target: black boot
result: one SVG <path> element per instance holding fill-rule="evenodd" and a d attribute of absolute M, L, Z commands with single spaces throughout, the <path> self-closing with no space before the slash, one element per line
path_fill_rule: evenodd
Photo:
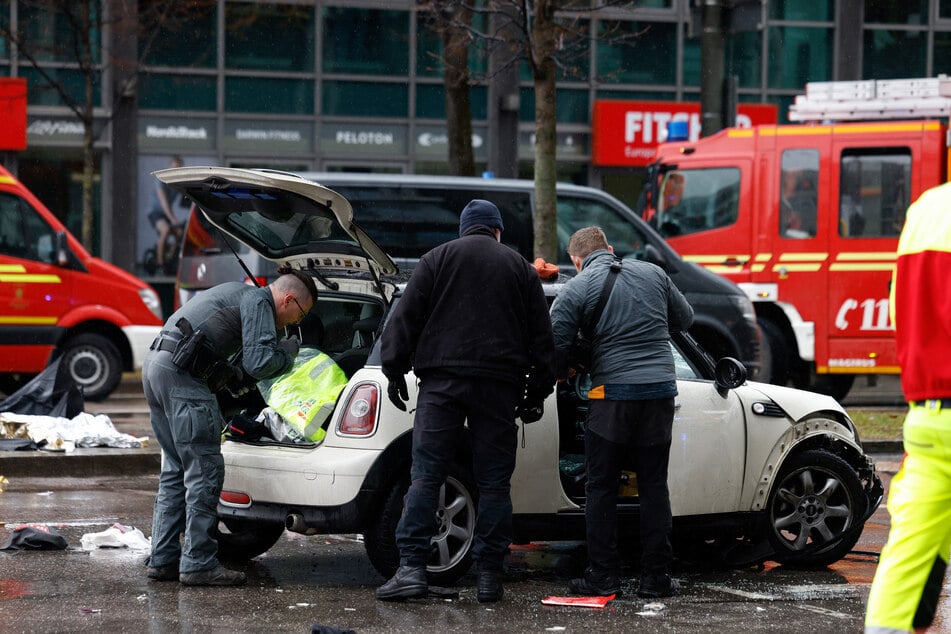
<path fill-rule="evenodd" d="M 425 566 L 400 566 L 392 578 L 377 589 L 376 596 L 378 600 L 389 601 L 397 601 L 424 596 L 428 595 L 428 585 Z"/>
<path fill-rule="evenodd" d="M 478 575 L 477 586 L 477 600 L 481 603 L 488 603 L 500 601 L 504 592 L 501 580 L 502 576 L 501 571 L 493 570 L 480 570 Z"/>
<path fill-rule="evenodd" d="M 637 593 L 637 596 L 641 598 L 656 598 L 669 597 L 678 594 L 680 588 L 678 582 L 665 573 L 643 573 L 640 578 L 640 582 Z"/>
<path fill-rule="evenodd" d="M 609 574 L 598 574 L 594 573 L 590 570 L 586 570 L 584 577 L 569 580 L 568 588 L 569 594 L 574 594 L 586 596 L 606 596 L 615 595 L 619 597 L 622 594 L 619 577 Z"/>

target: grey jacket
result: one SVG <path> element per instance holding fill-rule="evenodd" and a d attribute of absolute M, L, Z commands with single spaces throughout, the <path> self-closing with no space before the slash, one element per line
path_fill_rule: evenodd
<path fill-rule="evenodd" d="M 612 384 L 642 385 L 676 380 L 675 369 L 669 341 L 670 332 L 688 329 L 693 321 L 693 309 L 663 270 L 655 265 L 637 260 L 625 260 L 598 324 L 594 327 L 592 381 L 593 386 Z M 602 248 L 592 253 L 584 260 L 580 274 L 567 282 L 556 298 L 551 308 L 551 316 L 555 346 L 562 354 L 568 351 L 582 323 L 583 316 L 595 311 L 606 275 L 615 256 Z"/>

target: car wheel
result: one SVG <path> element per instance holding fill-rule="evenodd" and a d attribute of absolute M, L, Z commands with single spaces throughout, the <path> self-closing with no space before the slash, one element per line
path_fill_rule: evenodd
<path fill-rule="evenodd" d="M 436 516 L 436 533 L 432 540 L 432 552 L 427 568 L 429 583 L 436 585 L 451 585 L 466 573 L 470 566 L 475 527 L 476 501 L 475 488 L 470 479 L 457 472 L 451 472 L 439 494 Z M 391 489 L 377 520 L 364 535 L 365 548 L 372 565 L 388 580 L 398 568 L 400 559 L 395 537 L 396 528 L 403 510 L 403 499 L 408 488 L 408 480 L 403 480 Z"/>
<path fill-rule="evenodd" d="M 68 339 L 63 346 L 63 355 L 59 370 L 66 373 L 82 389 L 84 399 L 91 401 L 99 401 L 110 395 L 120 383 L 122 370 L 120 354 L 114 344 L 104 336 L 92 333 L 83 333 Z"/>
<path fill-rule="evenodd" d="M 823 567 L 835 562 L 847 554 L 859 539 L 861 530 L 850 531 L 845 539 L 837 538 L 861 521 L 867 507 L 861 481 L 855 470 L 840 457 L 823 450 L 807 450 L 790 458 L 783 466 L 773 488 L 767 508 L 769 522 L 768 535 L 776 555 L 774 559 L 779 562 L 807 567 Z"/>
<path fill-rule="evenodd" d="M 283 524 L 273 523 L 250 522 L 236 519 L 220 519 L 216 528 L 215 537 L 218 543 L 218 555 L 220 559 L 235 561 L 245 561 L 262 554 L 274 546 L 283 534 L 285 529 Z"/>
<path fill-rule="evenodd" d="M 779 327 L 770 321 L 760 318 L 758 322 L 762 335 L 760 355 L 761 359 L 761 367 L 755 380 L 762 382 L 783 385 L 787 384 L 790 370 L 787 345 Z"/>

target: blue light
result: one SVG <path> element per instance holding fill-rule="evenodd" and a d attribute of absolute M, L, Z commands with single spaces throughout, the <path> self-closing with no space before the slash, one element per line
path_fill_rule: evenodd
<path fill-rule="evenodd" d="M 674 120 L 667 123 L 667 142 L 672 142 L 685 141 L 689 140 L 689 129 L 688 122 L 684 120 Z"/>

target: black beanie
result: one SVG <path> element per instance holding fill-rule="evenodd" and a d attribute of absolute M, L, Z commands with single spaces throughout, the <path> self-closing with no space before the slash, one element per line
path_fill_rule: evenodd
<path fill-rule="evenodd" d="M 465 207 L 460 217 L 459 234 L 461 236 L 465 234 L 469 229 L 475 226 L 484 226 L 504 230 L 501 215 L 496 205 L 488 201 L 480 199 L 473 199 Z"/>

